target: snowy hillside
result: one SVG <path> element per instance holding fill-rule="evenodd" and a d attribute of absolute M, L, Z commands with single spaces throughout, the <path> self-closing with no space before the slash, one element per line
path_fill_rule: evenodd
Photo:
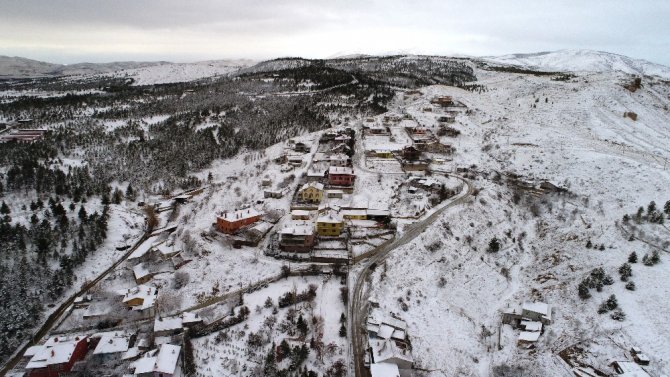
<path fill-rule="evenodd" d="M 0 78 L 26 78 L 52 76 L 58 76 L 79 75 L 109 73 L 120 70 L 165 64 L 165 62 L 123 62 L 101 63 L 79 63 L 70 65 L 56 64 L 18 57 L 0 56 Z"/>
<path fill-rule="evenodd" d="M 670 68 L 640 59 L 635 59 L 621 55 L 605 52 L 586 50 L 559 50 L 559 51 L 522 54 L 515 54 L 492 57 L 482 57 L 486 61 L 513 65 L 536 70 L 549 71 L 592 72 L 620 71 L 626 73 L 640 75 L 654 75 L 670 79 Z"/>
<path fill-rule="evenodd" d="M 112 76 L 117 77 L 129 77 L 135 80 L 134 85 L 148 85 L 191 81 L 204 78 L 227 74 L 252 65 L 256 62 L 245 59 L 240 60 L 225 60 L 207 61 L 192 63 L 170 63 L 145 67 L 123 70 L 115 72 Z"/>

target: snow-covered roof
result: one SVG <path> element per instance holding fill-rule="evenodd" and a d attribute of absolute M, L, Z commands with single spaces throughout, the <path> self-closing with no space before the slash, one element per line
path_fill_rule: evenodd
<path fill-rule="evenodd" d="M 263 234 L 267 233 L 273 226 L 271 223 L 263 221 L 259 221 L 249 229 Z"/>
<path fill-rule="evenodd" d="M 127 291 L 124 295 L 123 302 L 126 303 L 134 299 L 139 298 L 143 300 L 143 302 L 141 305 L 137 305 L 133 308 L 136 309 L 141 310 L 149 308 L 153 306 L 156 298 L 157 292 L 156 288 L 150 286 L 144 285 L 140 285 L 138 286 L 127 290 Z"/>
<path fill-rule="evenodd" d="M 542 327 L 542 323 L 541 322 L 533 321 L 521 321 L 520 325 L 527 331 L 535 332 L 540 331 L 541 331 Z"/>
<path fill-rule="evenodd" d="M 550 315 L 549 306 L 548 304 L 541 302 L 530 302 L 526 301 L 528 302 L 524 302 L 522 308 L 524 311 L 528 311 L 544 315 Z"/>
<path fill-rule="evenodd" d="M 336 175 L 341 174 L 354 175 L 354 171 L 353 168 L 347 167 L 331 166 L 328 171 L 330 175 Z"/>
<path fill-rule="evenodd" d="M 634 362 L 628 361 L 615 361 L 616 365 L 617 365 L 619 370 L 616 372 L 622 372 L 617 375 L 619 376 L 630 377 L 648 377 L 650 376 L 641 366 Z"/>
<path fill-rule="evenodd" d="M 531 342 L 535 342 L 539 339 L 540 335 L 540 332 L 536 331 L 521 331 L 518 340 L 520 341 Z"/>
<path fill-rule="evenodd" d="M 329 212 L 325 214 L 318 217 L 317 222 L 318 223 L 340 223 L 344 220 L 342 220 L 342 216 L 340 214 L 333 211 L 329 211 Z"/>
<path fill-rule="evenodd" d="M 367 210 L 363 209 L 350 209 L 346 210 L 342 210 L 341 213 L 343 217 L 350 216 L 367 216 Z"/>
<path fill-rule="evenodd" d="M 397 365 L 393 363 L 382 362 L 380 363 L 372 363 L 370 366 L 370 372 L 372 377 L 400 377 L 399 370 Z"/>
<path fill-rule="evenodd" d="M 386 324 L 382 323 L 379 327 L 377 334 L 378 337 L 384 339 L 389 339 L 393 333 L 394 332 L 394 328 Z"/>
<path fill-rule="evenodd" d="M 202 322 L 202 318 L 196 313 L 190 312 L 185 312 L 181 314 L 183 324 L 192 323 Z"/>
<path fill-rule="evenodd" d="M 77 336 L 69 338 L 55 337 L 50 338 L 39 350 L 35 349 L 35 353 L 26 366 L 25 369 L 34 369 L 43 368 L 52 365 L 61 364 L 69 362 L 72 357 L 77 345 L 81 342 L 86 340 L 86 336 Z"/>
<path fill-rule="evenodd" d="M 396 345 L 396 342 L 390 339 L 384 340 L 377 340 L 371 341 L 372 354 L 375 362 L 377 363 L 392 359 L 398 359 L 410 362 L 411 363 L 413 362 L 413 358 L 411 352 L 405 349 L 402 349 Z"/>
<path fill-rule="evenodd" d="M 293 210 L 292 212 L 291 210 L 291 215 L 294 216 L 308 216 L 310 215 L 310 211 L 304 210 Z"/>
<path fill-rule="evenodd" d="M 134 250 L 132 254 L 127 258 L 130 259 L 134 259 L 139 258 L 146 254 L 152 247 L 153 246 L 157 236 L 154 236 L 147 239 Z"/>
<path fill-rule="evenodd" d="M 155 350 L 147 353 L 141 358 L 134 362 L 132 365 L 135 368 L 134 375 L 154 372 L 159 373 L 175 374 L 181 349 L 182 347 L 170 344 L 163 344 L 157 354 Z"/>
<path fill-rule="evenodd" d="M 177 366 L 181 347 L 179 346 L 168 344 L 164 344 L 161 348 L 157 357 L 156 365 L 154 369 L 155 372 L 164 373 L 174 374 Z"/>
<path fill-rule="evenodd" d="M 254 217 L 262 215 L 262 213 L 253 208 L 244 209 L 230 212 L 224 212 L 224 216 L 219 216 L 220 219 L 231 222 L 237 221 Z"/>
<path fill-rule="evenodd" d="M 283 235 L 304 235 L 302 236 L 311 235 L 314 233 L 314 225 L 312 222 L 304 220 L 292 220 L 279 232 Z"/>
<path fill-rule="evenodd" d="M 43 349 L 43 345 L 37 345 L 29 347 L 26 351 L 25 351 L 23 356 L 26 357 L 30 357 L 35 356 L 37 352 L 41 351 Z"/>
<path fill-rule="evenodd" d="M 316 182 L 310 182 L 305 184 L 300 188 L 300 190 L 301 192 L 307 189 L 312 188 L 322 191 L 324 190 L 324 186 L 322 183 Z"/>
<path fill-rule="evenodd" d="M 178 251 L 175 251 L 173 246 L 168 246 L 167 243 L 163 242 L 155 246 L 155 248 L 161 255 L 166 256 L 173 254 Z"/>
<path fill-rule="evenodd" d="M 133 267 L 133 271 L 135 278 L 136 279 L 140 279 L 147 276 L 147 275 L 152 274 L 144 263 L 141 263 Z"/>
<path fill-rule="evenodd" d="M 136 346 L 136 347 L 129 348 L 122 356 L 122 360 L 132 359 L 133 358 L 141 354 L 140 348 Z"/>
<path fill-rule="evenodd" d="M 135 375 L 147 373 L 151 373 L 154 371 L 154 367 L 156 363 L 156 359 L 155 352 L 147 352 L 144 356 L 134 362 L 133 362 L 132 366 L 136 369 L 133 370 Z"/>
<path fill-rule="evenodd" d="M 164 318 L 156 317 L 154 324 L 154 332 L 165 331 L 177 330 L 182 328 L 183 322 L 181 317 L 176 316 L 174 317 L 170 317 Z"/>
<path fill-rule="evenodd" d="M 367 213 L 369 216 L 388 216 L 390 215 L 390 211 L 389 210 L 379 209 L 369 209 L 368 208 Z"/>
<path fill-rule="evenodd" d="M 124 352 L 128 351 L 129 341 L 128 337 L 123 334 L 117 335 L 106 335 L 101 338 L 93 353 L 94 355 L 101 354 L 106 354 Z"/>

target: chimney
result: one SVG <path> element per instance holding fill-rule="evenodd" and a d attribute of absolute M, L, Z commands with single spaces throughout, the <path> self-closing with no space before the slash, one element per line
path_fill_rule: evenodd
<path fill-rule="evenodd" d="M 55 356 L 55 352 L 52 348 L 51 353 L 51 357 L 54 357 Z"/>

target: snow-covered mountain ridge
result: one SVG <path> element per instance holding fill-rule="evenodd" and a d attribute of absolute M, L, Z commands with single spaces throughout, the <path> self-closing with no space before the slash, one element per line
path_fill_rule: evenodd
<path fill-rule="evenodd" d="M 522 54 L 514 54 L 498 56 L 488 56 L 482 57 L 483 61 L 519 66 L 529 69 L 547 71 L 590 72 L 597 72 L 620 71 L 628 74 L 657 76 L 670 79 L 670 68 L 665 66 L 640 59 L 636 59 L 621 55 L 605 52 L 589 50 L 567 49 L 557 51 Z"/>

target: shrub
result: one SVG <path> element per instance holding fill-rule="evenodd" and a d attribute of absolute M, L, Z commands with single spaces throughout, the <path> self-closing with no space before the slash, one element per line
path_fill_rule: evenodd
<path fill-rule="evenodd" d="M 588 283 L 586 281 L 582 281 L 578 286 L 578 293 L 580 298 L 584 300 L 589 298 L 592 296 L 591 295 L 589 291 Z"/>
<path fill-rule="evenodd" d="M 487 251 L 490 253 L 494 253 L 499 251 L 500 249 L 500 243 L 496 236 L 494 237 L 490 240 Z"/>
<path fill-rule="evenodd" d="M 632 251 L 628 258 L 628 262 L 631 263 L 637 263 L 638 259 L 638 257 L 635 251 Z"/>
<path fill-rule="evenodd" d="M 636 288 L 636 286 L 634 282 L 633 281 L 629 281 L 625 286 L 626 289 L 632 291 L 634 291 Z"/>
<path fill-rule="evenodd" d="M 613 319 L 618 321 L 622 321 L 625 320 L 626 316 L 624 312 L 619 308 L 615 310 L 614 311 L 610 316 Z"/>

